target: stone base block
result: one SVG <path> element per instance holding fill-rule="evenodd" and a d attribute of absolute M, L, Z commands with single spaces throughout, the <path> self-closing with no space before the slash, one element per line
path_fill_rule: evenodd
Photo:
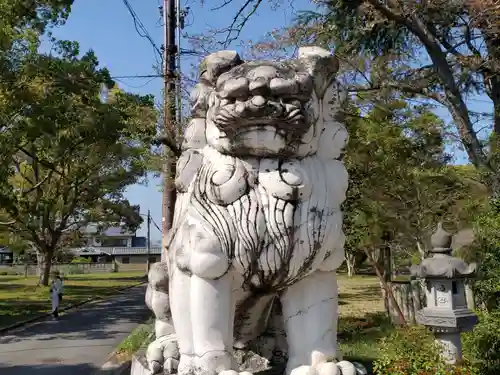
<path fill-rule="evenodd" d="M 130 375 L 151 375 L 151 371 L 149 370 L 148 365 L 146 359 L 145 353 L 142 351 L 133 355 L 133 357 L 131 363 L 131 370 Z"/>

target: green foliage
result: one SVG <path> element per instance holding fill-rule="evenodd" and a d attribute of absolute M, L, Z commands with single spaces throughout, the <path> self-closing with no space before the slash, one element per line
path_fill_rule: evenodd
<path fill-rule="evenodd" d="M 104 225 L 123 225 L 132 231 L 141 225 L 142 220 L 137 207 L 130 204 L 123 195 L 127 187 L 143 181 L 149 168 L 151 141 L 156 134 L 156 113 L 152 96 L 142 96 L 123 92 L 114 85 L 107 70 L 99 68 L 98 61 L 92 50 L 79 57 L 78 43 L 60 41 L 51 55 L 38 54 L 29 56 L 14 70 L 18 79 L 16 89 L 0 85 L 0 111 L 3 104 L 18 111 L 18 116 L 0 134 L 0 169 L 0 203 L 4 230 L 16 234 L 50 259 L 60 244 L 76 242 L 79 236 L 73 234 L 89 222 L 100 223 Z M 110 87 L 106 101 L 101 100 L 103 87 Z"/>
<path fill-rule="evenodd" d="M 8 231 L 3 231 L 5 232 L 0 232 L 0 247 L 6 247 L 13 251 L 15 257 L 23 256 L 30 248 L 29 243 L 15 233 L 12 233 Z"/>
<path fill-rule="evenodd" d="M 343 42 L 335 45 L 340 52 L 355 52 L 376 51 L 381 55 L 397 49 L 406 49 L 412 41 L 408 36 L 408 30 L 396 22 L 387 20 L 379 16 L 367 2 L 362 0 L 321 0 L 316 2 L 320 5 L 319 10 L 315 11 L 300 12 L 297 23 L 307 27 L 297 30 L 304 38 L 313 29 L 317 30 L 316 41 L 322 43 L 329 44 L 335 39 Z M 318 30 L 317 25 L 327 26 Z"/>
<path fill-rule="evenodd" d="M 138 327 L 127 337 L 119 344 L 116 350 L 117 352 L 122 354 L 131 355 L 141 348 L 142 345 L 146 343 L 146 341 L 150 336 L 153 331 L 154 324 L 151 318 L 148 322 Z"/>
<path fill-rule="evenodd" d="M 500 311 L 496 311 L 491 313 L 479 313 L 479 323 L 475 326 L 473 331 L 463 335 L 463 341 L 464 353 L 475 362 L 480 371 L 480 375 L 496 375 L 500 373 Z"/>
<path fill-rule="evenodd" d="M 382 340 L 379 358 L 375 361 L 374 366 L 375 374 L 382 375 L 478 375 L 480 374 L 472 365 L 464 364 L 455 366 L 446 364 L 439 355 L 439 348 L 434 341 L 432 334 L 422 327 L 407 327 L 392 334 L 387 338 Z"/>
<path fill-rule="evenodd" d="M 464 178 L 463 171 L 459 172 L 447 165 L 449 158 L 444 151 L 444 142 L 442 134 L 443 123 L 425 106 L 414 106 L 396 99 L 388 98 L 383 106 L 377 106 L 364 116 L 346 118 L 350 139 L 344 160 L 349 173 L 350 183 L 344 208 L 345 215 L 346 249 L 350 252 L 355 252 L 361 249 L 374 250 L 381 247 L 385 243 L 384 234 L 390 233 L 392 247 L 403 250 L 396 254 L 403 259 L 413 258 L 418 245 L 425 247 L 430 232 L 434 230 L 437 222 L 444 219 L 455 226 L 460 226 L 467 217 L 459 207 L 459 203 L 469 199 L 472 193 L 469 182 Z"/>
<path fill-rule="evenodd" d="M 91 263 L 91 259 L 83 257 L 76 257 L 71 260 L 71 263 L 82 263 L 87 264 Z"/>
<path fill-rule="evenodd" d="M 484 208 L 483 212 L 476 218 L 474 227 L 477 238 L 476 243 L 475 256 L 478 263 L 478 278 L 473 284 L 475 298 L 480 306 L 484 307 L 488 310 L 500 309 L 500 200 L 496 199 L 492 199 Z"/>
<path fill-rule="evenodd" d="M 1 46 L 3 50 L 7 49 L 17 37 L 28 30 L 41 34 L 45 31 L 47 26 L 51 24 L 61 24 L 68 16 L 74 0 L 38 0 L 34 1 L 10 0 L 0 0 L 0 13 L 2 21 L 2 27 L 0 33 Z"/>

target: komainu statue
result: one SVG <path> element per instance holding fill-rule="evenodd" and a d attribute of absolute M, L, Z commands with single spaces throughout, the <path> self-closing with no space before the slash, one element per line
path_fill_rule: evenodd
<path fill-rule="evenodd" d="M 243 61 L 235 51 L 223 51 L 209 55 L 200 66 L 199 81 L 192 94 L 191 118 L 185 132 L 175 181 L 177 192 L 173 229 L 163 256 L 163 264 L 156 264 L 151 272 L 147 301 L 157 317 L 156 340 L 148 348 L 148 359 L 152 373 L 177 371 L 181 374 L 231 375 L 239 370 L 232 352 L 250 347 L 267 332 L 266 350 L 270 352 L 283 351 L 287 356 L 286 375 L 355 375 L 357 371 L 354 365 L 341 359 L 337 344 L 338 295 L 336 271 L 344 259 L 341 205 L 345 198 L 348 178 L 341 156 L 348 137 L 340 116 L 341 99 L 336 81 L 339 61 L 327 51 L 317 47 L 300 48 L 296 59 L 281 62 Z M 284 331 L 285 340 L 278 337 Z"/>

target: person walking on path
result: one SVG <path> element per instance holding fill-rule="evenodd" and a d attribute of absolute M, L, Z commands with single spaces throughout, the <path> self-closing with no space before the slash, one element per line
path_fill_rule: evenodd
<path fill-rule="evenodd" d="M 53 278 L 50 289 L 52 306 L 52 314 L 55 319 L 57 319 L 59 315 L 58 311 L 60 303 L 61 303 L 63 294 L 64 285 L 62 280 L 58 272 L 53 273 Z"/>

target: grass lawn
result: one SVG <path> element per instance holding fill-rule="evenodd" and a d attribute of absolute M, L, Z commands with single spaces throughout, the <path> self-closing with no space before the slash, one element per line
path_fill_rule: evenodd
<path fill-rule="evenodd" d="M 339 288 L 340 292 L 339 299 L 340 310 L 339 329 L 339 340 L 342 353 L 346 359 L 353 360 L 362 363 L 371 371 L 371 364 L 378 356 L 378 344 L 380 339 L 389 335 L 394 328 L 390 323 L 385 311 L 379 282 L 376 277 L 368 276 L 355 276 L 351 278 L 340 274 L 339 279 Z"/>
<path fill-rule="evenodd" d="M 0 276 L 0 327 L 4 327 L 25 319 L 50 311 L 51 307 L 49 287 L 36 286 L 39 277 L 7 276 Z M 142 280 L 146 280 L 144 277 L 144 271 L 139 271 L 135 272 L 103 273 L 64 276 L 64 294 L 63 301 L 61 305 L 62 308 L 74 303 L 80 302 L 92 297 L 101 297 L 113 294 L 117 289 L 129 286 L 137 283 Z"/>

